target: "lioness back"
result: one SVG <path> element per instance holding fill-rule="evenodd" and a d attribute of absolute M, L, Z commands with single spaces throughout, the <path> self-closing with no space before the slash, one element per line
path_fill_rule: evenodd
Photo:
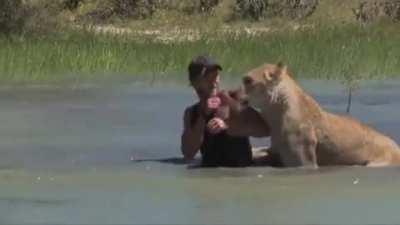
<path fill-rule="evenodd" d="M 372 163 L 387 162 L 400 163 L 400 151 L 398 146 L 393 140 L 370 127 L 352 118 L 346 116 L 333 114 L 325 111 L 323 118 L 317 131 L 318 139 L 318 145 L 317 149 L 318 153 L 318 165 L 325 165 L 341 164 L 346 165 L 367 165 Z"/>

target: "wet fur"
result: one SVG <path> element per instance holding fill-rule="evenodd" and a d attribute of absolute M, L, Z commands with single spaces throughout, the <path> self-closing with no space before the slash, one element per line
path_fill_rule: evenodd
<path fill-rule="evenodd" d="M 400 164 L 400 150 L 397 144 L 388 137 L 352 118 L 345 116 L 333 114 L 322 109 L 317 102 L 300 87 L 290 75 L 285 65 L 265 64 L 248 73 L 244 78 L 243 83 L 251 106 L 258 108 L 264 120 L 270 125 L 272 150 L 279 153 L 285 166 L 309 166 L 314 167 L 321 166 L 344 165 L 387 166 Z"/>

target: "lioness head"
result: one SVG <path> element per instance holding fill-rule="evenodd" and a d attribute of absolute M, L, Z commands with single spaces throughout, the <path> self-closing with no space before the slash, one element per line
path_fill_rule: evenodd
<path fill-rule="evenodd" d="M 221 101 L 221 105 L 217 111 L 217 113 L 222 110 L 226 115 L 220 117 L 222 118 L 226 118 L 230 116 L 228 115 L 236 115 L 242 111 L 247 105 L 247 99 L 245 94 L 243 88 L 239 88 L 241 89 L 237 89 L 226 91 L 222 91 L 218 93 L 218 97 L 219 97 Z"/>
<path fill-rule="evenodd" d="M 248 72 L 243 78 L 243 83 L 245 92 L 248 96 L 248 100 L 250 105 L 258 108 L 263 105 L 267 98 L 272 98 L 273 93 L 274 89 L 278 86 L 283 77 L 283 75 L 287 73 L 287 67 L 280 63 L 277 64 L 265 64 L 254 69 Z"/>
<path fill-rule="evenodd" d="M 239 89 L 229 90 L 228 92 L 229 96 L 233 99 L 236 100 L 236 103 L 242 105 L 248 105 L 247 98 L 246 94 L 243 88 L 237 88 Z"/>

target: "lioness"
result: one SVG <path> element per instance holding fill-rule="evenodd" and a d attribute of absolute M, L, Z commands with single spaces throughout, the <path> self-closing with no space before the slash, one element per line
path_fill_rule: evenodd
<path fill-rule="evenodd" d="M 270 126 L 271 132 L 271 146 L 273 151 L 279 153 L 284 165 L 289 167 L 304 166 L 353 165 L 378 166 L 395 165 L 400 164 L 400 150 L 397 144 L 388 137 L 354 119 L 344 116 L 336 115 L 323 110 L 314 99 L 305 92 L 290 76 L 286 66 L 280 64 L 265 64 L 249 72 L 243 79 L 245 91 L 248 96 L 249 104 L 260 111 L 263 118 Z"/>

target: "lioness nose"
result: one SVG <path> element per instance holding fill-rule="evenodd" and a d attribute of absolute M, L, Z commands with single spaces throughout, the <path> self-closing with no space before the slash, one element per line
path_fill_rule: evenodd
<path fill-rule="evenodd" d="M 243 79 L 243 84 L 246 85 L 251 85 L 253 83 L 253 79 L 251 77 L 247 76 L 246 75 Z"/>

